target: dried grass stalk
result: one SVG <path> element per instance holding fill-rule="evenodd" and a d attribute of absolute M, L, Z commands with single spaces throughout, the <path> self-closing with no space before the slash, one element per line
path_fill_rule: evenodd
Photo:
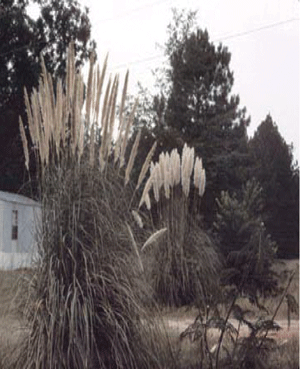
<path fill-rule="evenodd" d="M 89 149 L 89 153 L 90 155 L 89 159 L 89 163 L 91 167 L 94 166 L 95 158 L 95 128 L 93 123 L 91 126 L 91 133 Z"/>
<path fill-rule="evenodd" d="M 86 124 L 88 128 L 90 124 L 90 117 L 92 100 L 92 96 L 95 96 L 92 94 L 93 80 L 93 71 L 95 59 L 95 54 L 93 51 L 90 56 L 90 61 L 88 79 L 87 83 L 86 100 Z"/>
<path fill-rule="evenodd" d="M 202 197 L 204 195 L 206 182 L 206 174 L 204 169 L 202 169 L 201 172 L 201 179 L 199 189 L 199 195 Z"/>
<path fill-rule="evenodd" d="M 199 188 L 201 177 L 202 163 L 202 159 L 200 159 L 197 157 L 196 156 L 194 167 L 194 184 L 195 188 Z"/>
<path fill-rule="evenodd" d="M 116 141 L 115 150 L 114 162 L 115 164 L 120 157 L 121 153 L 121 146 L 124 128 L 125 126 L 124 121 L 125 123 L 124 116 L 124 111 L 126 96 L 127 92 L 129 75 L 129 71 L 127 71 L 125 78 L 122 95 L 120 108 L 119 115 L 119 119 L 118 136 Z"/>
<path fill-rule="evenodd" d="M 167 229 L 166 227 L 157 231 L 151 235 L 143 245 L 141 249 L 141 251 L 144 251 L 146 247 L 150 245 L 159 240 L 162 235 L 167 231 Z"/>
<path fill-rule="evenodd" d="M 157 146 L 157 142 L 155 141 L 147 155 L 139 175 L 138 182 L 136 188 L 137 189 L 139 188 L 147 172 L 152 158 Z"/>
<path fill-rule="evenodd" d="M 140 202 L 139 204 L 139 208 L 141 207 L 144 202 L 146 202 L 146 197 L 148 194 L 150 190 L 153 183 L 154 173 L 154 171 L 153 170 L 145 185 Z"/>
<path fill-rule="evenodd" d="M 80 165 L 81 160 L 84 153 L 90 158 L 89 162 L 92 167 L 95 163 L 94 147 L 99 146 L 99 161 L 100 171 L 104 169 L 110 157 L 114 154 L 114 160 L 120 160 L 119 164 L 121 168 L 124 164 L 124 157 L 137 103 L 136 101 L 133 109 L 130 113 L 128 121 L 124 119 L 125 102 L 128 83 L 128 71 L 125 78 L 119 115 L 120 119 L 118 138 L 114 146 L 114 131 L 119 83 L 119 77 L 109 78 L 106 88 L 102 105 L 100 108 L 100 101 L 104 83 L 107 66 L 107 55 L 101 73 L 99 67 L 95 67 L 95 57 L 92 53 L 90 60 L 90 65 L 86 90 L 86 98 L 84 102 L 84 85 L 81 71 L 75 72 L 75 55 L 74 44 L 71 42 L 68 52 L 66 81 L 64 90 L 62 80 L 55 81 L 56 90 L 54 90 L 54 83 L 49 73 L 47 73 L 45 64 L 42 57 L 42 73 L 39 83 L 38 91 L 34 88 L 30 98 L 25 90 L 25 103 L 28 115 L 29 131 L 41 164 L 40 169 L 48 165 L 50 159 L 60 165 L 62 161 L 72 158 Z M 130 173 L 131 162 L 128 168 L 126 182 Z M 101 130 L 101 137 L 95 134 Z M 100 122 L 97 121 L 101 110 Z"/>
<path fill-rule="evenodd" d="M 194 160 L 194 148 L 190 148 L 185 144 L 183 149 L 182 158 L 181 174 L 182 178 L 181 177 L 182 184 L 182 188 L 185 195 L 187 197 L 189 196 L 191 175 L 193 170 Z"/>
<path fill-rule="evenodd" d="M 103 105 L 102 112 L 102 119 L 101 123 L 102 129 L 102 140 L 99 155 L 100 170 L 103 171 L 105 166 L 105 151 L 107 144 L 108 129 L 109 115 L 109 100 L 111 84 L 111 78 L 109 78 L 106 89 Z"/>
<path fill-rule="evenodd" d="M 133 212 L 131 212 L 136 222 L 140 228 L 143 228 L 144 226 L 143 222 L 140 216 L 137 211 L 133 210 L 131 211 Z"/>
<path fill-rule="evenodd" d="M 130 227 L 126 222 L 126 224 L 130 237 L 133 250 L 137 258 L 140 271 L 141 272 L 143 273 L 144 271 L 143 263 L 142 262 L 138 248 L 138 247 L 135 240 L 134 236 Z"/>
<path fill-rule="evenodd" d="M 165 178 L 164 166 L 165 154 L 166 153 L 162 152 L 159 157 L 159 167 L 160 171 L 159 176 L 160 176 L 161 186 L 164 186 Z"/>
<path fill-rule="evenodd" d="M 145 196 L 145 203 L 148 210 L 151 210 L 151 202 L 150 197 L 148 192 Z"/>
<path fill-rule="evenodd" d="M 108 131 L 108 136 L 106 142 L 106 152 L 105 161 L 107 161 L 107 159 L 111 152 L 111 148 L 112 144 L 114 127 L 115 122 L 116 108 L 117 95 L 118 91 L 119 81 L 119 77 L 117 74 L 114 79 L 114 81 L 112 89 L 110 107 L 110 113 Z"/>
<path fill-rule="evenodd" d="M 24 154 L 25 156 L 25 165 L 27 169 L 28 171 L 29 169 L 29 157 L 28 148 L 28 144 L 24 128 L 23 123 L 21 117 L 19 117 L 19 124 L 21 135 L 22 142 Z"/>
<path fill-rule="evenodd" d="M 33 119 L 30 103 L 28 95 L 26 88 L 24 88 L 24 94 L 26 111 L 28 120 L 29 132 L 32 139 L 33 144 L 36 144 L 38 138 L 37 137 L 36 126 Z"/>
<path fill-rule="evenodd" d="M 122 138 L 122 142 L 120 156 L 120 163 L 119 167 L 121 168 L 124 166 L 125 162 L 124 158 L 128 140 L 131 126 L 132 126 L 134 118 L 134 116 L 138 103 L 138 99 L 136 99 L 132 110 L 126 123 L 124 136 Z"/>
<path fill-rule="evenodd" d="M 167 153 L 163 156 L 162 157 L 162 161 L 161 166 L 162 164 L 162 171 L 164 174 L 163 176 L 164 180 L 163 184 L 166 198 L 169 199 L 170 197 L 170 157 L 168 153 Z"/>
<path fill-rule="evenodd" d="M 106 56 L 102 70 L 101 75 L 100 75 L 99 66 L 97 68 L 97 76 L 98 76 L 101 76 L 97 78 L 98 80 L 97 87 L 97 91 L 95 99 L 95 110 L 93 122 L 98 122 L 99 113 L 100 107 L 100 103 L 103 85 L 107 67 L 108 55 L 106 55 Z"/>
<path fill-rule="evenodd" d="M 141 130 L 139 130 L 137 134 L 136 138 L 133 145 L 127 167 L 126 166 L 125 177 L 125 187 L 129 181 L 131 172 L 133 167 L 134 163 L 137 153 L 140 140 L 141 136 Z"/>
<path fill-rule="evenodd" d="M 153 174 L 153 187 L 154 197 L 157 203 L 159 200 L 159 194 L 161 185 L 160 180 L 160 170 L 158 162 L 152 169 L 154 173 Z"/>

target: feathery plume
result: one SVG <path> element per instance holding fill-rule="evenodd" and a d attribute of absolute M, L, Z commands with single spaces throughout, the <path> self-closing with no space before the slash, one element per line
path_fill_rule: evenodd
<path fill-rule="evenodd" d="M 119 113 L 119 123 L 118 132 L 119 130 L 118 136 L 116 141 L 115 150 L 114 162 L 115 164 L 120 157 L 121 153 L 121 148 L 123 133 L 124 129 L 126 129 L 125 124 L 124 113 L 124 109 L 126 96 L 128 84 L 129 75 L 129 71 L 127 71 L 124 82 L 120 108 Z"/>
<path fill-rule="evenodd" d="M 155 141 L 150 150 L 148 153 L 141 170 L 139 175 L 138 182 L 136 188 L 137 189 L 139 188 L 148 170 L 150 163 L 150 162 L 152 158 L 157 145 L 157 142 Z"/>
<path fill-rule="evenodd" d="M 159 201 L 160 183 L 160 177 L 159 179 L 160 172 L 159 163 L 156 163 L 153 167 L 152 171 L 153 170 L 154 171 L 153 176 L 153 188 L 154 196 L 157 203 Z"/>
<path fill-rule="evenodd" d="M 115 121 L 116 109 L 116 105 L 119 82 L 119 75 L 117 74 L 114 79 L 114 81 L 111 94 L 112 94 L 110 106 L 110 117 L 108 129 L 107 145 L 106 154 L 106 161 L 111 152 L 111 148 L 112 144 L 114 127 Z"/>
<path fill-rule="evenodd" d="M 167 230 L 167 228 L 166 227 L 157 231 L 151 235 L 143 245 L 141 249 L 141 251 L 144 251 L 147 246 L 152 244 L 158 240 Z"/>
<path fill-rule="evenodd" d="M 138 262 L 139 266 L 141 272 L 145 271 L 144 270 L 141 258 L 139 253 L 138 248 L 136 243 L 131 229 L 129 225 L 126 223 L 127 228 L 129 233 L 132 244 L 133 249 L 137 257 Z"/>
<path fill-rule="evenodd" d="M 201 169 L 201 179 L 199 189 L 199 195 L 202 197 L 205 191 L 206 179 L 206 174 L 204 169 Z"/>
<path fill-rule="evenodd" d="M 130 175 L 130 174 L 132 170 L 137 153 L 138 148 L 140 139 L 141 137 L 141 130 L 139 130 L 135 139 L 131 152 L 127 167 L 125 173 L 125 187 L 129 181 Z"/>
<path fill-rule="evenodd" d="M 28 148 L 28 144 L 24 128 L 22 120 L 20 116 L 19 117 L 19 125 L 21 136 L 23 147 L 23 149 L 25 157 L 25 165 L 27 169 L 28 171 L 29 169 L 29 157 Z"/>
<path fill-rule="evenodd" d="M 132 213 L 133 217 L 140 228 L 143 228 L 144 225 L 142 220 L 140 216 L 136 210 L 132 210 Z"/>
<path fill-rule="evenodd" d="M 130 129 L 133 123 L 134 117 L 135 112 L 138 104 L 138 99 L 136 99 L 132 110 L 126 124 L 125 128 L 125 132 L 123 137 L 122 138 L 122 142 L 120 156 L 120 163 L 119 167 L 122 168 L 124 164 L 124 158 L 127 145 L 128 137 L 129 137 Z"/>
<path fill-rule="evenodd" d="M 168 200 L 170 197 L 170 157 L 169 153 L 166 153 L 162 162 L 164 175 L 164 185 L 165 195 Z"/>
<path fill-rule="evenodd" d="M 36 126 L 34 120 L 33 121 L 32 111 L 30 105 L 30 103 L 26 87 L 24 87 L 24 91 L 25 105 L 27 114 L 29 130 L 31 138 L 33 143 L 36 144 L 37 140 Z"/>
<path fill-rule="evenodd" d="M 105 166 L 105 152 L 107 145 L 107 133 L 108 129 L 109 113 L 109 99 L 111 84 L 111 76 L 107 84 L 103 105 L 102 110 L 102 117 L 101 121 L 102 131 L 102 140 L 99 152 L 99 156 L 100 170 L 103 171 Z"/>
<path fill-rule="evenodd" d="M 145 203 L 148 210 L 151 210 L 151 202 L 150 197 L 148 192 L 145 196 Z"/>
<path fill-rule="evenodd" d="M 141 207 L 144 202 L 146 202 L 146 197 L 148 194 L 150 190 L 153 183 L 153 180 L 155 171 L 152 171 L 152 172 L 145 185 L 142 195 L 139 205 L 139 209 Z"/>
<path fill-rule="evenodd" d="M 86 100 L 86 114 L 85 112 L 86 118 L 86 124 L 88 128 L 90 124 L 90 114 L 91 110 L 92 96 L 94 96 L 94 94 L 92 94 L 93 80 L 93 72 L 95 60 L 95 54 L 93 51 L 90 56 L 89 67 L 89 71 L 87 83 Z"/>
<path fill-rule="evenodd" d="M 101 74 L 101 76 L 100 73 L 99 68 L 98 66 L 97 71 L 98 77 L 100 75 L 100 77 L 98 78 L 97 91 L 95 105 L 95 112 L 94 119 L 93 117 L 94 122 L 98 122 L 99 113 L 101 96 L 102 92 L 103 85 L 104 79 L 106 72 L 107 66 L 108 54 L 107 54 L 105 59 Z"/>
<path fill-rule="evenodd" d="M 202 161 L 203 160 L 198 158 L 200 157 L 196 157 L 194 167 L 194 184 L 195 188 L 199 188 L 201 177 Z"/>

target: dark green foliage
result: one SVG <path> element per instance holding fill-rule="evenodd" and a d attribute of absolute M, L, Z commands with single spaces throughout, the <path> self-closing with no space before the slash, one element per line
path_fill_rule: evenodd
<path fill-rule="evenodd" d="M 243 167 L 247 161 L 247 143 L 246 128 L 250 121 L 246 117 L 246 109 L 239 109 L 239 96 L 230 95 L 234 80 L 229 64 L 231 56 L 227 48 L 222 45 L 216 46 L 210 41 L 207 30 L 195 29 L 193 25 L 194 16 L 190 12 L 184 20 L 183 15 L 174 14 L 174 24 L 169 27 L 169 40 L 166 46 L 166 53 L 169 58 L 170 64 L 166 77 L 170 86 L 165 112 L 165 124 L 179 132 L 183 141 L 195 147 L 196 153 L 203 158 L 204 165 L 207 170 L 207 181 L 206 192 L 203 202 L 202 207 L 207 223 L 211 225 L 216 208 L 214 199 L 219 195 L 221 190 L 239 189 L 245 180 Z M 177 32 L 177 22 L 182 22 L 182 32 Z"/>
<path fill-rule="evenodd" d="M 246 179 L 245 167 L 249 161 L 247 150 L 247 138 L 246 129 L 250 121 L 246 116 L 246 109 L 239 109 L 239 97 L 231 94 L 234 80 L 230 65 L 231 56 L 227 48 L 222 45 L 215 46 L 210 40 L 207 30 L 198 29 L 195 25 L 195 12 L 178 12 L 174 9 L 172 22 L 168 27 L 168 40 L 165 46 L 165 53 L 168 59 L 168 66 L 157 74 L 157 84 L 159 88 L 159 93 L 151 98 L 144 90 L 145 110 L 139 116 L 138 125 L 144 124 L 158 142 L 157 156 L 163 150 L 170 150 L 176 147 L 183 147 L 184 142 L 194 147 L 198 156 L 202 157 L 207 176 L 206 192 L 202 204 L 202 209 L 207 225 L 211 226 L 216 212 L 215 198 L 220 195 L 221 190 L 239 190 Z"/>
<path fill-rule="evenodd" d="M 239 251 L 248 244 L 255 229 L 263 229 L 261 214 L 263 204 L 262 195 L 262 189 L 259 183 L 255 181 L 248 181 L 244 187 L 240 196 L 235 193 L 231 196 L 228 192 L 222 191 L 220 199 L 216 199 L 218 207 L 217 221 L 214 224 L 223 251 L 226 256 L 233 251 Z"/>
<path fill-rule="evenodd" d="M 243 190 L 241 198 L 239 200 L 236 195 L 230 196 L 227 192 L 223 192 L 220 200 L 217 200 L 219 210 L 217 216 L 217 220 L 214 225 L 218 235 L 220 246 L 226 257 L 226 267 L 223 273 L 223 283 L 232 286 L 237 290 L 230 293 L 237 293 L 243 295 L 260 307 L 259 296 L 268 296 L 278 292 L 277 283 L 277 276 L 271 269 L 276 250 L 276 245 L 267 234 L 260 215 L 261 201 L 261 188 L 257 182 L 252 181 L 247 183 Z"/>
<path fill-rule="evenodd" d="M 276 340 L 265 336 L 265 333 L 271 331 L 277 331 L 281 329 L 275 321 L 271 319 L 257 319 L 255 322 L 251 323 L 245 319 L 236 318 L 239 322 L 237 329 L 229 320 L 218 316 L 211 315 L 205 318 L 199 313 L 194 322 L 180 335 L 180 340 L 187 338 L 192 342 L 197 342 L 200 351 L 199 360 L 201 363 L 201 368 L 217 369 L 222 368 L 234 369 L 239 368 L 249 369 L 270 368 L 267 364 L 269 355 L 277 347 Z M 221 333 L 217 347 L 212 348 L 208 338 L 210 329 L 219 330 Z M 240 337 L 240 330 L 241 324 L 247 324 L 250 331 L 249 335 L 245 337 Z M 222 355 L 219 354 L 222 350 Z"/>
<path fill-rule="evenodd" d="M 88 58 L 91 51 L 95 49 L 95 43 L 90 40 L 91 25 L 88 16 L 87 10 L 81 10 L 79 3 L 75 0 L 58 1 L 48 0 L 30 1 L 40 4 L 41 12 L 37 20 L 33 20 L 27 13 L 29 1 L 25 0 L 7 0 L 1 2 L 0 11 L 0 188 L 4 190 L 18 191 L 28 177 L 25 172 L 21 141 L 19 134 L 19 115 L 26 123 L 26 116 L 24 102 L 24 87 L 26 87 L 29 94 L 38 84 L 40 73 L 40 53 L 43 53 L 47 69 L 57 76 L 64 77 L 66 60 L 66 52 L 69 42 L 73 39 L 75 43 L 77 66 L 81 65 Z"/>
<path fill-rule="evenodd" d="M 299 169 L 293 163 L 292 147 L 288 146 L 280 134 L 276 125 L 269 114 L 260 125 L 249 143 L 250 152 L 253 164 L 251 174 L 259 180 L 263 189 L 263 196 L 265 204 L 263 210 L 264 220 L 267 230 L 272 236 L 279 246 L 278 255 L 283 258 L 295 258 L 299 256 Z"/>
<path fill-rule="evenodd" d="M 275 310 L 266 315 L 265 312 L 253 318 L 254 311 L 246 309 L 237 303 L 238 298 L 242 301 L 244 290 L 235 288 L 228 288 L 223 289 L 223 293 L 218 300 L 214 300 L 214 304 L 200 311 L 195 320 L 180 336 L 181 341 L 188 337 L 198 349 L 197 356 L 197 365 L 193 366 L 186 366 L 186 368 L 233 369 L 243 368 L 246 369 L 270 369 L 283 367 L 286 368 L 298 368 L 295 364 L 299 350 L 295 348 L 292 339 L 284 343 L 284 347 L 288 348 L 293 347 L 294 352 L 286 352 L 286 356 L 282 358 L 283 352 L 279 337 L 270 336 L 269 333 L 273 334 L 281 330 L 280 326 L 275 320 L 277 314 L 284 300 L 289 303 L 291 312 L 297 313 L 298 309 L 298 305 L 293 297 L 287 293 L 295 272 L 290 275 L 284 288 L 278 294 L 279 299 L 275 306 Z M 260 307 L 266 311 L 264 306 Z M 211 339 L 215 336 L 215 341 Z"/>

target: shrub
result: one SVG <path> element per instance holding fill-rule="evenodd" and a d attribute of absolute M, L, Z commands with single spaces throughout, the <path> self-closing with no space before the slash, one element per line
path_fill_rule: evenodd
<path fill-rule="evenodd" d="M 267 234 L 259 213 L 261 202 L 261 189 L 258 183 L 249 180 L 243 190 L 241 199 L 238 199 L 236 195 L 230 196 L 227 192 L 223 192 L 220 200 L 217 200 L 218 207 L 217 222 L 214 224 L 219 240 L 220 247 L 226 258 L 226 263 L 223 275 L 223 284 L 232 286 L 237 289 L 237 293 L 247 297 L 253 303 L 259 304 L 258 298 L 278 293 L 278 275 L 271 268 L 276 255 L 276 245 Z"/>

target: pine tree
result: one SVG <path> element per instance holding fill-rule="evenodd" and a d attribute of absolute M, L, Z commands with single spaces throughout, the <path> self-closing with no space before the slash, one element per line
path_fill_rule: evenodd
<path fill-rule="evenodd" d="M 246 109 L 239 109 L 239 96 L 231 94 L 234 81 L 233 73 L 230 68 L 231 55 L 226 47 L 221 44 L 216 47 L 210 40 L 207 30 L 201 30 L 195 26 L 195 13 L 191 12 L 185 14 L 174 11 L 173 22 L 168 26 L 169 38 L 165 46 L 165 52 L 169 62 L 169 67 L 164 72 L 165 80 L 161 85 L 162 95 L 166 102 L 164 111 L 160 119 L 160 131 L 165 135 L 169 135 L 175 139 L 177 145 L 179 138 L 195 148 L 198 155 L 202 157 L 207 173 L 207 190 L 203 202 L 203 209 L 208 224 L 212 223 L 215 212 L 215 198 L 220 195 L 221 190 L 239 190 L 246 179 L 246 167 L 249 160 L 247 150 L 247 129 L 250 119 L 246 117 Z"/>
<path fill-rule="evenodd" d="M 225 268 L 222 277 L 223 283 L 235 287 L 240 294 L 247 296 L 252 303 L 256 303 L 259 307 L 259 297 L 271 294 L 277 292 L 277 278 L 271 268 L 277 249 L 276 243 L 270 237 L 262 220 L 261 209 L 263 204 L 262 189 L 259 183 L 254 180 L 248 181 L 239 195 L 235 193 L 231 196 L 227 191 L 222 193 L 220 199 L 217 199 L 218 208 L 217 219 L 214 225 L 219 243 L 220 248 L 223 252 L 226 259 Z"/>
<path fill-rule="evenodd" d="M 297 257 L 299 254 L 298 241 L 299 243 L 299 171 L 296 164 L 294 167 L 293 160 L 292 147 L 288 145 L 280 134 L 277 125 L 273 121 L 270 114 L 260 125 L 249 143 L 250 152 L 253 162 L 251 176 L 255 176 L 259 181 L 263 188 L 263 195 L 265 200 L 264 215 L 264 220 L 268 231 L 279 246 L 279 256 L 284 257 Z"/>

